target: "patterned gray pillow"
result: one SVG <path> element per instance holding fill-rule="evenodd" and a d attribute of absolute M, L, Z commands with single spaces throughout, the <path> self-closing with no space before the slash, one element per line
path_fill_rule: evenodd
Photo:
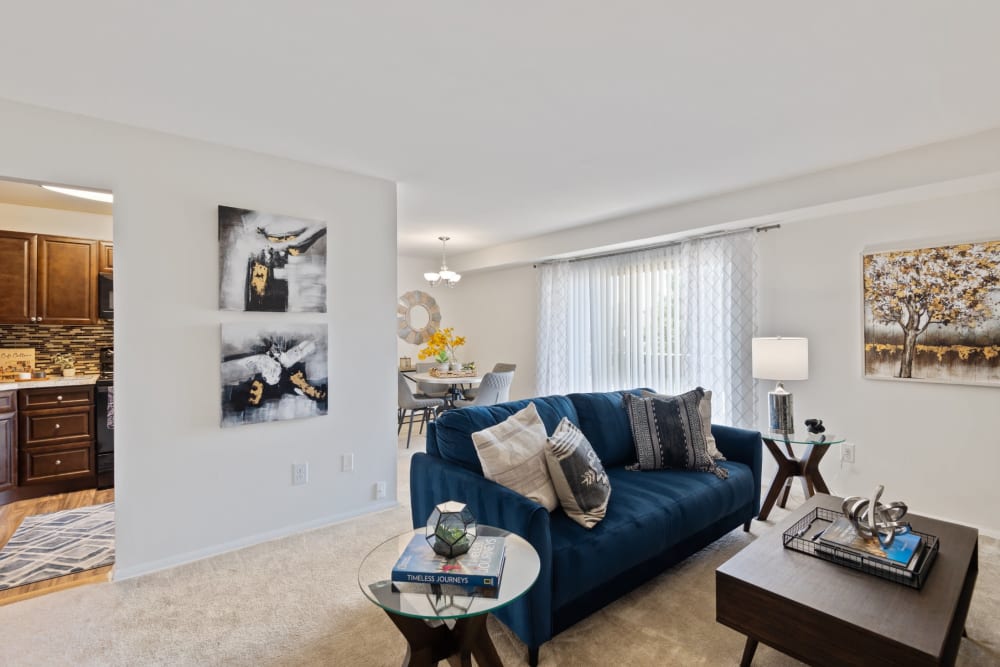
<path fill-rule="evenodd" d="M 717 448 L 717 444 L 715 439 L 711 432 L 711 408 L 712 390 L 704 390 L 704 393 L 699 403 L 699 413 L 701 420 L 708 453 L 715 460 L 726 460 L 724 455 Z M 651 397 L 669 398 L 669 396 L 660 394 L 646 390 L 640 391 L 642 398 Z"/>
<path fill-rule="evenodd" d="M 604 518 L 611 491 L 608 477 L 598 456 L 584 435 L 574 424 L 564 417 L 560 422 L 552 436 L 548 438 L 545 453 L 548 469 L 561 505 L 569 517 L 587 529 L 591 528 Z"/>
<path fill-rule="evenodd" d="M 632 431 L 638 462 L 628 468 L 633 470 L 682 469 L 711 472 L 721 479 L 728 478 L 728 471 L 717 466 L 708 451 L 699 409 L 704 392 L 700 387 L 680 395 L 669 397 L 660 395 L 645 397 L 638 397 L 627 393 L 623 396 Z"/>

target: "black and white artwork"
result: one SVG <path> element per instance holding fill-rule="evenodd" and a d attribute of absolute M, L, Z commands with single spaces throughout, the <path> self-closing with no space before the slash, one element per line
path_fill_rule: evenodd
<path fill-rule="evenodd" d="M 220 308 L 224 310 L 279 312 L 326 312 L 326 223 L 247 209 L 219 206 L 220 272 Z"/>
<path fill-rule="evenodd" d="M 306 323 L 288 324 L 240 323 L 224 323 L 222 328 L 221 363 L 222 391 L 222 427 L 256 423 L 305 418 L 327 414 L 328 360 L 327 325 Z"/>

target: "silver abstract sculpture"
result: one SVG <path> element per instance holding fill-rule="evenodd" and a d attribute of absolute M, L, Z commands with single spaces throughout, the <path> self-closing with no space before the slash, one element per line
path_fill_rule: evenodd
<path fill-rule="evenodd" d="M 909 530 L 909 523 L 901 520 L 906 514 L 908 509 L 905 503 L 899 501 L 883 504 L 878 502 L 884 490 L 884 485 L 878 485 L 871 499 L 855 496 L 845 499 L 842 508 L 843 512 L 851 521 L 858 534 L 867 539 L 878 539 L 881 546 L 885 548 L 891 545 L 896 535 Z"/>

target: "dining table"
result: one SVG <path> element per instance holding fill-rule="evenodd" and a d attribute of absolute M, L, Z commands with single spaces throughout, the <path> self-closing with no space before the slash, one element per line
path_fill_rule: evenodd
<path fill-rule="evenodd" d="M 450 397 L 449 401 L 452 405 L 456 399 L 462 399 L 462 387 L 476 387 L 482 382 L 483 376 L 477 374 L 473 376 L 451 377 L 444 376 L 440 377 L 427 372 L 404 371 L 405 375 L 414 382 L 441 385 L 448 385 L 450 389 Z"/>

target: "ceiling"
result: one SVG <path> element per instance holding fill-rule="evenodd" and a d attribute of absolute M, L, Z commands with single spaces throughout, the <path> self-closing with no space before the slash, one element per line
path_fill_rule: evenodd
<path fill-rule="evenodd" d="M 634 211 L 696 198 L 848 163 L 1000 125 L 1000 89 L 995 80 L 1000 62 L 1000 4 L 973 0 L 865 0 L 653 1 L 560 0 L 489 2 L 479 0 L 289 2 L 179 0 L 168 3 L 95 0 L 79 3 L 9 3 L 0 30 L 0 58 L 17 66 L 0 69 L 0 97 L 392 179 L 399 182 L 399 244 L 402 254 L 437 254 L 439 234 L 449 235 L 451 252 L 467 251 Z"/>
<path fill-rule="evenodd" d="M 98 214 L 107 215 L 112 215 L 112 204 L 89 200 L 49 191 L 34 183 L 0 180 L 0 203 Z"/>

